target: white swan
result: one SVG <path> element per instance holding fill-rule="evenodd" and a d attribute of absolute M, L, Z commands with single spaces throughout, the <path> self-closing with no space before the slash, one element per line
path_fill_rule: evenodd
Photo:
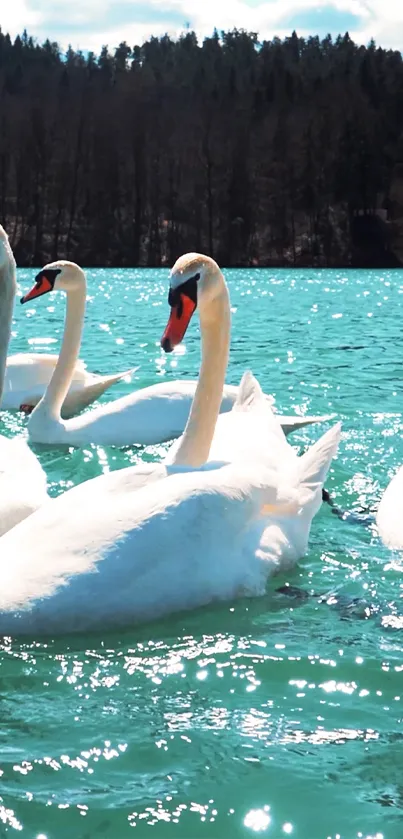
<path fill-rule="evenodd" d="M 339 441 L 341 425 L 337 424 L 300 458 L 288 443 L 278 418 L 273 412 L 256 379 L 249 373 L 243 377 L 242 398 L 229 413 L 219 414 L 213 429 L 209 428 L 204 435 L 200 433 L 190 440 L 186 433 L 172 444 L 164 461 L 167 466 L 178 462 L 196 467 L 206 462 L 253 462 L 263 464 L 278 474 L 279 478 L 284 481 L 288 475 L 289 485 L 294 486 L 298 476 L 303 481 L 303 470 L 316 469 L 315 481 L 323 485 L 330 464 L 329 453 Z M 174 305 L 162 341 L 165 351 L 171 351 L 183 338 L 187 328 L 193 309 L 179 304 L 183 315 L 178 319 L 175 305 L 183 296 L 183 288 L 188 289 L 191 296 L 197 300 L 197 287 L 192 280 L 192 274 L 197 273 L 188 254 L 184 267 L 171 278 L 170 300 Z M 270 539 L 283 542 L 285 534 L 294 551 L 289 554 L 297 559 L 306 552 L 312 519 L 321 505 L 322 495 L 318 492 L 313 494 L 310 502 L 305 504 L 304 511 L 297 521 L 292 517 L 271 524 Z M 215 270 L 213 274 L 217 285 L 226 285 L 222 273 Z M 202 258 L 194 254 L 198 267 Z M 211 370 L 215 369 L 212 361 Z"/>
<path fill-rule="evenodd" d="M 21 437 L 10 439 L 0 435 L 0 536 L 1 536 L 37 509 L 48 500 L 46 476 L 37 459 L 26 443 Z M 0 284 L 1 288 L 0 299 L 0 403 L 4 379 L 11 320 L 15 291 L 12 283 L 1 283 L 1 279 L 7 270 L 9 259 L 8 242 L 0 236 Z"/>
<path fill-rule="evenodd" d="M 322 483 L 338 445 L 340 426 L 331 429 L 300 460 L 294 474 L 286 467 L 281 477 L 261 462 L 207 463 L 199 469 L 180 464 L 209 449 L 221 401 L 228 354 L 230 322 L 228 291 L 217 265 L 206 257 L 191 255 L 180 258 L 172 270 L 173 300 L 169 335 L 185 327 L 198 301 L 202 338 L 202 364 L 194 401 L 175 464 L 133 467 L 99 476 L 62 494 L 0 539 L 0 632 L 4 634 L 51 633 L 112 629 L 237 596 L 263 594 L 269 575 L 298 559 L 299 542 L 295 535 L 320 502 Z M 238 394 L 237 411 L 245 401 L 253 412 L 253 377 L 245 375 Z M 281 529 L 281 513 L 287 526 Z M 167 349 L 167 332 L 162 340 Z M 258 388 L 257 400 L 264 400 Z"/>
<path fill-rule="evenodd" d="M 35 286 L 21 299 L 23 303 L 54 290 L 64 290 L 67 296 L 67 309 L 64 336 L 57 365 L 44 396 L 31 415 L 28 424 L 28 433 L 31 440 L 41 443 L 83 445 L 90 443 L 107 445 L 154 444 L 173 439 L 182 433 L 188 417 L 197 382 L 191 380 L 162 382 L 131 393 L 66 422 L 61 418 L 60 408 L 69 385 L 79 351 L 86 299 L 86 278 L 81 268 L 73 262 L 59 261 L 46 266 L 37 274 Z M 287 417 L 279 417 L 287 432 L 311 423 L 324 420 L 330 417 Z M 237 387 L 224 385 L 221 404 L 221 411 L 229 411 L 235 402 L 238 391 Z M 265 397 L 271 402 L 273 397 Z"/>
<path fill-rule="evenodd" d="M 386 547 L 397 550 L 403 549 L 403 466 L 401 466 L 396 474 L 392 479 L 386 489 L 381 499 L 376 515 L 376 522 L 379 535 Z"/>
<path fill-rule="evenodd" d="M 3 388 L 0 406 L 2 410 L 22 410 L 29 414 L 43 395 L 56 365 L 58 356 L 54 354 L 26 353 L 19 353 L 7 357 L 3 377 Z M 67 417 L 79 412 L 94 401 L 112 385 L 134 371 L 130 370 L 124 372 L 107 376 L 99 376 L 88 372 L 84 363 L 78 359 L 72 371 L 71 383 L 62 407 L 62 416 Z M 6 355 L 11 332 L 13 306 L 7 305 L 11 294 L 13 299 L 17 290 L 15 259 L 5 230 L 0 224 L 0 245 L 2 253 L 0 268 L 0 309 L 5 301 L 5 313 L 2 318 L 2 329 L 0 337 L 1 355 Z"/>

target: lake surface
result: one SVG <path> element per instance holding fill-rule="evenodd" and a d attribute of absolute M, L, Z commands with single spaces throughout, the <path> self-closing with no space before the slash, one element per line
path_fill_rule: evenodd
<path fill-rule="evenodd" d="M 8 639 L 0 643 L 0 837 L 20 835 L 25 839 L 125 839 L 132 836 L 154 839 L 217 839 L 261 836 L 268 839 L 403 839 L 403 618 L 403 560 L 383 547 L 369 518 L 391 476 L 403 461 L 403 336 L 403 271 L 268 270 L 226 270 L 233 312 L 231 354 L 227 382 L 239 383 L 243 371 L 250 367 L 282 413 L 335 413 L 343 422 L 343 438 L 326 486 L 338 504 L 359 514 L 343 522 L 324 504 L 313 522 L 308 555 L 292 573 L 273 582 L 273 588 L 288 582 L 315 595 L 336 592 L 339 603 L 331 605 L 312 595 L 302 602 L 279 596 L 224 604 L 116 635 L 21 642 Z M 91 370 L 106 373 L 140 365 L 132 383 L 119 383 L 102 398 L 104 402 L 163 378 L 198 377 L 200 338 L 197 317 L 188 330 L 185 347 L 166 357 L 158 345 L 167 317 L 168 270 L 88 270 L 88 307 L 81 355 Z M 166 446 L 142 450 L 134 445 L 124 450 L 91 446 L 78 450 L 34 448 L 47 473 L 53 496 L 87 478 L 146 459 L 159 459 Z M 58 352 L 63 329 L 65 296 L 53 294 L 16 309 L 10 351 Z M 2 413 L 0 431 L 11 436 L 25 428 L 22 416 Z M 293 441 L 301 451 L 321 434 L 319 425 L 295 433 Z M 29 289 L 36 272 L 23 269 L 17 273 L 22 294 Z"/>

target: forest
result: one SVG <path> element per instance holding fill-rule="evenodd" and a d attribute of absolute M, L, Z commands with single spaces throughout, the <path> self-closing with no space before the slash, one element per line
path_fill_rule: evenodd
<path fill-rule="evenodd" d="M 175 41 L 167 35 L 133 47 L 124 42 L 111 52 L 106 45 L 99 54 L 61 50 L 55 42 L 39 43 L 25 31 L 13 41 L 0 30 L 0 220 L 9 235 L 19 266 L 39 266 L 57 258 L 67 258 L 86 266 L 170 266 L 183 251 L 200 251 L 210 254 L 223 266 L 397 267 L 403 264 L 403 64 L 400 52 L 355 44 L 348 35 L 302 38 L 294 32 L 288 38 L 260 41 L 257 34 L 240 30 L 217 32 L 199 42 L 195 33 L 187 30 Z"/>

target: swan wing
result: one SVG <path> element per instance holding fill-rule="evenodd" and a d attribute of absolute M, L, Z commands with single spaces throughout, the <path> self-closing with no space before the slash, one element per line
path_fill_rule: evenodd
<path fill-rule="evenodd" d="M 298 516 L 292 517 L 281 523 L 282 531 L 289 543 L 295 556 L 301 557 L 306 553 L 312 520 L 320 508 L 322 501 L 322 489 L 333 459 L 337 453 L 341 436 L 341 424 L 337 423 L 318 439 L 301 457 L 297 457 L 285 464 L 281 472 L 281 479 L 286 487 L 295 489 L 298 493 L 300 508 Z"/>
<path fill-rule="evenodd" d="M 107 390 L 114 384 L 120 381 L 124 378 L 132 376 L 140 368 L 136 367 L 120 373 L 104 376 L 91 375 L 86 377 L 86 382 L 80 386 L 73 380 L 63 404 L 61 414 L 64 419 L 74 416 L 79 413 L 95 401 Z"/>
<path fill-rule="evenodd" d="M 48 500 L 46 475 L 39 462 L 23 438 L 16 438 L 10 439 L 0 436 L 0 536 L 37 510 Z"/>
<path fill-rule="evenodd" d="M 311 514 L 313 507 L 315 514 L 321 505 L 322 495 L 321 491 L 330 468 L 331 463 L 337 452 L 341 437 L 341 423 L 339 422 L 322 435 L 302 456 L 298 457 L 293 465 L 298 484 L 304 497 L 301 501 L 303 508 Z"/>
<path fill-rule="evenodd" d="M 28 406 L 32 408 L 40 401 L 49 383 L 58 359 L 57 354 L 22 353 L 8 357 L 6 366 L 5 381 L 1 407 L 5 410 L 19 410 L 21 406 Z M 132 374 L 137 368 L 133 368 L 120 373 L 102 376 L 89 373 L 83 360 L 77 360 L 69 390 L 63 405 L 62 414 L 66 418 L 78 413 L 94 401 L 111 386 L 125 377 Z"/>
<path fill-rule="evenodd" d="M 335 418 L 335 414 L 324 415 L 320 416 L 310 415 L 285 415 L 278 413 L 275 407 L 275 400 L 273 396 L 268 394 L 263 394 L 266 401 L 272 408 L 277 420 L 281 426 L 284 433 L 287 436 L 295 431 L 312 424 L 317 424 L 330 421 Z M 223 402 L 221 408 L 221 414 L 231 410 L 237 399 L 239 391 L 239 386 L 229 385 L 224 385 L 223 398 Z"/>
<path fill-rule="evenodd" d="M 251 372 L 247 371 L 243 376 L 239 388 L 237 399 L 231 412 L 218 417 L 210 452 L 209 459 L 216 460 L 252 460 L 258 462 L 264 458 L 265 464 L 277 469 L 285 461 L 296 456 L 287 442 L 278 418 L 262 391 L 258 382 Z"/>

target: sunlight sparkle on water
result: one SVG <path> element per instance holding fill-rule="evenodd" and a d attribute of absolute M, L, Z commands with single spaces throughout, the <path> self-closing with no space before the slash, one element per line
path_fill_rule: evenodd
<path fill-rule="evenodd" d="M 44 345 L 49 345 L 57 342 L 55 338 L 37 337 L 36 338 L 32 338 L 28 339 L 28 344 L 36 346 L 37 345 L 39 346 Z"/>
<path fill-rule="evenodd" d="M 200 681 L 204 681 L 208 676 L 208 671 L 206 670 L 200 670 L 196 675 L 196 676 Z"/>
<path fill-rule="evenodd" d="M 252 810 L 249 811 L 244 820 L 244 825 L 249 828 L 256 832 L 260 832 L 265 830 L 269 825 L 271 821 L 271 817 L 268 812 L 269 808 L 270 807 L 266 806 L 262 809 Z"/>

